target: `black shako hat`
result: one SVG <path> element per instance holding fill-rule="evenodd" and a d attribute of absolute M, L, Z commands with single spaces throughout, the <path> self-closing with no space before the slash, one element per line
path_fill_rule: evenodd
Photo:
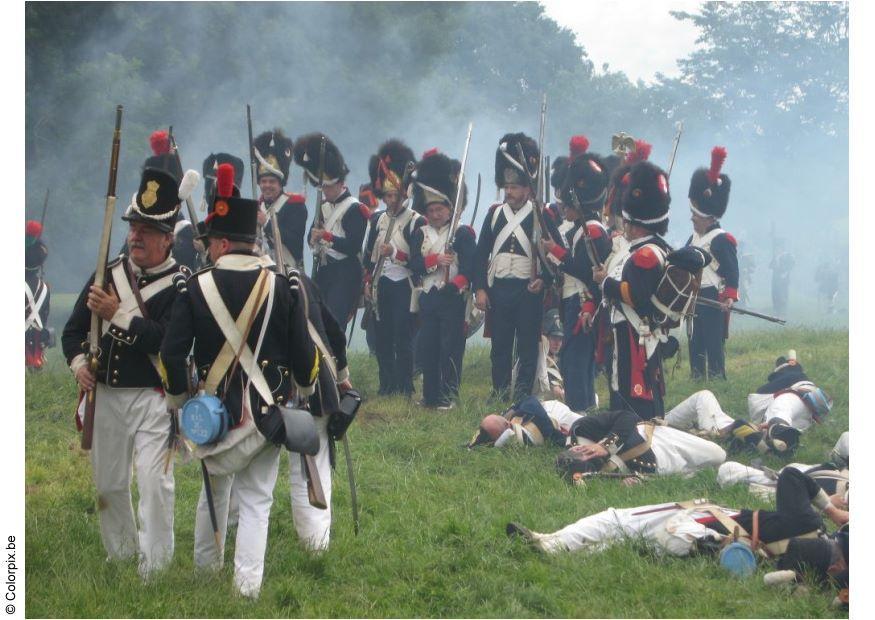
<path fill-rule="evenodd" d="M 647 160 L 653 147 L 644 140 L 634 140 L 635 148 L 626 154 L 622 159 L 615 155 L 605 158 L 603 162 L 609 170 L 609 179 L 604 206 L 605 215 L 619 216 L 621 208 L 620 203 L 624 187 L 622 182 L 624 177 L 634 163 Z"/>
<path fill-rule="evenodd" d="M 623 218 L 646 229 L 659 234 L 665 234 L 668 226 L 668 212 L 671 199 L 669 191 L 668 176 L 661 168 L 648 161 L 641 161 L 631 166 L 621 179 L 621 183 L 623 187 L 620 203 Z"/>
<path fill-rule="evenodd" d="M 283 187 L 286 184 L 292 159 L 293 145 L 292 140 L 285 136 L 279 128 L 259 134 L 253 141 L 253 153 L 257 161 L 257 179 L 267 176 L 272 176 L 278 179 Z"/>
<path fill-rule="evenodd" d="M 412 208 L 420 214 L 424 214 L 429 203 L 440 202 L 446 204 L 450 209 L 454 208 L 458 168 L 452 159 L 435 149 L 431 149 L 423 154 L 423 158 L 418 162 L 410 177 L 412 193 Z"/>
<path fill-rule="evenodd" d="M 305 173 L 305 180 L 315 187 L 325 184 L 329 185 L 344 181 L 349 170 L 339 149 L 327 136 L 320 132 L 314 132 L 300 137 L 295 141 L 294 152 L 294 162 L 303 168 Z M 324 166 L 321 180 L 319 178 L 320 154 L 320 145 L 323 135 L 325 139 L 325 147 Z"/>
<path fill-rule="evenodd" d="M 214 198 L 218 165 L 226 163 L 231 164 L 234 169 L 234 185 L 238 187 L 242 186 L 243 179 L 245 172 L 245 165 L 243 160 L 233 155 L 223 152 L 218 153 L 211 153 L 203 162 L 203 173 L 205 202 L 211 206 Z"/>
<path fill-rule="evenodd" d="M 730 178 L 725 174 L 721 174 L 721 168 L 727 156 L 726 148 L 716 145 L 712 150 L 710 168 L 699 168 L 692 175 L 688 194 L 691 209 L 698 215 L 704 217 L 710 216 L 718 219 L 724 215 L 728 204 L 730 188 Z"/>
<path fill-rule="evenodd" d="M 563 204 L 573 207 L 577 206 L 584 213 L 597 211 L 603 205 L 608 181 L 606 167 L 599 156 L 587 151 L 590 141 L 584 136 L 573 136 L 570 143 L 570 155 L 566 162 L 566 170 L 563 184 L 560 191 L 560 196 Z"/>
<path fill-rule="evenodd" d="M 526 168 L 533 181 L 536 181 L 539 169 L 540 153 L 539 148 L 535 140 L 522 133 L 508 133 L 500 139 L 495 158 L 495 182 L 497 187 L 501 188 L 508 184 L 528 186 L 529 182 L 525 171 Z M 520 148 L 521 146 L 525 162 L 520 157 Z"/>
<path fill-rule="evenodd" d="M 141 222 L 146 223 L 164 232 L 173 232 L 175 222 L 182 198 L 180 198 L 180 188 L 175 177 L 166 171 L 152 168 L 145 168 L 142 173 L 140 185 L 122 219 L 129 222 Z"/>
<path fill-rule="evenodd" d="M 372 190 L 378 198 L 382 198 L 385 191 L 396 191 L 406 194 L 405 171 L 408 165 L 416 162 L 414 153 L 405 143 L 397 139 L 390 139 L 383 143 L 379 148 L 376 154 L 371 156 L 368 167 Z"/>
<path fill-rule="evenodd" d="M 205 236 L 210 237 L 222 237 L 238 242 L 252 243 L 256 242 L 257 228 L 257 217 L 259 205 L 256 200 L 241 198 L 239 190 L 234 184 L 234 169 L 232 164 L 228 163 L 218 165 L 217 172 L 216 194 L 211 211 L 205 220 Z"/>

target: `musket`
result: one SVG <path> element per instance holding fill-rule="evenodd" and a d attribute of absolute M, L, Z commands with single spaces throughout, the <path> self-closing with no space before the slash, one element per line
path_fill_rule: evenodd
<path fill-rule="evenodd" d="M 184 199 L 192 228 L 196 230 L 198 219 L 195 212 L 193 201 L 190 195 Z M 179 153 L 172 131 L 172 126 L 170 126 L 168 133 L 171 149 L 179 170 L 183 170 Z M 206 252 L 198 251 L 199 264 L 205 264 Z"/>
<path fill-rule="evenodd" d="M 676 128 L 677 132 L 674 139 L 673 144 L 673 148 L 667 172 L 667 176 L 670 177 L 675 161 L 680 139 L 683 131 L 683 121 L 677 121 Z"/>
<path fill-rule="evenodd" d="M 470 145 L 473 126 L 473 122 L 469 122 L 466 139 L 461 162 L 461 166 L 457 182 L 454 210 L 450 228 L 446 237 L 442 253 L 446 254 L 454 240 L 455 236 L 461 217 L 465 171 Z M 444 286 L 449 282 L 450 267 L 446 266 L 444 274 Z"/>
<path fill-rule="evenodd" d="M 625 473 L 617 472 L 607 472 L 595 471 L 593 472 L 581 472 L 573 474 L 572 484 L 576 486 L 585 486 L 587 479 L 593 479 L 597 478 L 608 479 L 620 479 L 635 478 L 643 481 L 647 479 L 646 475 L 636 472 Z"/>
<path fill-rule="evenodd" d="M 732 305 L 728 309 L 728 311 L 743 315 L 751 316 L 783 325 L 786 324 L 786 320 L 781 318 L 764 314 Z M 727 310 L 721 303 L 714 300 L 698 297 L 696 300 L 697 305 L 716 309 Z"/>
<path fill-rule="evenodd" d="M 250 168 L 251 178 L 252 196 L 253 200 L 258 200 L 257 179 L 257 161 L 254 147 L 250 105 L 248 103 L 246 107 L 248 136 L 250 159 Z"/>
<path fill-rule="evenodd" d="M 319 160 L 316 201 L 314 219 L 311 229 L 324 227 L 324 218 L 322 206 L 323 198 L 323 190 L 322 186 L 324 173 L 326 142 L 326 138 L 323 134 L 320 141 Z M 322 249 L 319 239 L 313 246 L 313 262 L 311 272 L 311 278 L 315 278 L 321 265 Z"/>
<path fill-rule="evenodd" d="M 205 494 L 210 520 L 214 535 L 214 539 L 217 551 L 220 557 L 222 548 L 221 539 L 215 508 L 211 480 L 204 460 L 201 460 L 201 467 Z"/>
<path fill-rule="evenodd" d="M 351 504 L 353 518 L 354 530 L 355 535 L 358 535 L 360 522 L 359 519 L 357 496 L 352 458 L 347 435 L 348 433 L 344 432 L 342 440 L 347 468 L 348 478 L 350 486 Z"/>
<path fill-rule="evenodd" d="M 49 202 L 50 189 L 47 187 L 44 201 L 40 221 L 41 226 L 44 225 L 45 217 L 46 217 L 47 209 Z"/>
<path fill-rule="evenodd" d="M 112 224 L 115 209 L 117 180 L 123 106 L 117 104 L 115 126 L 113 136 L 107 192 L 105 203 L 104 217 L 93 285 L 99 288 L 104 288 L 106 267 L 108 257 Z M 93 375 L 96 379 L 99 364 L 101 329 L 101 320 L 97 312 L 92 312 L 89 339 L 88 361 Z M 90 450 L 92 446 L 96 400 L 96 387 L 87 392 L 81 446 L 82 450 Z"/>
<path fill-rule="evenodd" d="M 478 173 L 477 182 L 476 192 L 475 203 L 471 220 L 470 224 L 473 229 L 475 222 L 480 200 L 481 184 L 482 179 L 480 173 Z"/>
<path fill-rule="evenodd" d="M 550 159 L 549 155 L 544 155 L 544 164 L 543 168 L 545 177 L 544 182 L 544 196 L 543 200 L 545 205 L 548 205 L 550 202 L 550 178 L 551 172 L 550 163 Z"/>
<path fill-rule="evenodd" d="M 592 266 L 603 270 L 603 264 L 598 258 L 598 254 L 593 240 L 589 233 L 585 219 L 581 224 L 582 235 L 585 243 L 586 252 Z M 583 211 L 578 198 L 575 188 L 573 186 L 570 192 L 572 201 L 572 205 L 579 214 L 583 217 Z"/>

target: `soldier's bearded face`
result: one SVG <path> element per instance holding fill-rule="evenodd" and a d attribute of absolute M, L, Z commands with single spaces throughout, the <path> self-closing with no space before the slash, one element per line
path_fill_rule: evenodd
<path fill-rule="evenodd" d="M 282 187 L 279 180 L 275 177 L 268 175 L 261 177 L 258 182 L 259 187 L 266 202 L 273 202 L 279 197 Z"/>
<path fill-rule="evenodd" d="M 505 192 L 505 201 L 513 210 L 517 210 L 523 206 L 529 198 L 530 192 L 530 188 L 526 186 L 514 184 L 505 184 L 504 188 Z"/>
<path fill-rule="evenodd" d="M 131 259 L 139 268 L 149 268 L 154 267 L 162 263 L 168 255 L 173 242 L 173 234 L 164 232 L 141 222 L 131 222 L 127 238 L 127 242 Z"/>

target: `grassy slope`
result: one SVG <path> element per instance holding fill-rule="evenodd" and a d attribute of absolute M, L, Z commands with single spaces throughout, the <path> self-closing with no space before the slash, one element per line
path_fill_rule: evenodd
<path fill-rule="evenodd" d="M 721 617 L 833 617 L 829 596 L 815 592 L 797 597 L 764 588 L 761 577 L 738 583 L 727 578 L 711 558 L 656 559 L 637 543 L 624 544 L 588 558 L 578 553 L 547 559 L 504 537 L 504 523 L 516 519 L 542 532 L 556 529 L 586 514 L 603 509 L 706 496 L 733 506 L 766 506 L 741 488 L 718 490 L 714 471 L 701 472 L 691 479 L 664 478 L 630 490 L 612 481 L 595 481 L 584 489 L 568 487 L 553 472 L 554 449 L 465 450 L 464 446 L 488 408 L 485 402 L 490 383 L 488 350 L 478 346 L 467 353 L 461 406 L 445 415 L 424 411 L 399 398 L 368 398 L 350 436 L 356 463 L 362 518 L 362 534 L 353 537 L 345 469 L 341 455 L 334 486 L 334 516 L 331 550 L 321 558 L 311 558 L 299 548 L 291 518 L 285 455 L 275 495 L 262 596 L 254 603 L 232 595 L 233 539 L 229 539 L 225 569 L 216 575 L 195 572 L 192 561 L 193 515 L 201 478 L 194 463 L 177 467 L 176 554 L 172 567 L 145 586 L 139 581 L 134 563 L 106 563 L 100 541 L 88 458 L 80 450 L 72 425 L 75 386 L 55 351 L 46 372 L 26 378 L 27 615 L 31 617 L 343 617 L 414 616 L 471 617 Z M 843 332 L 790 330 L 745 333 L 728 341 L 729 382 L 709 385 L 729 413 L 742 415 L 748 390 L 762 382 L 777 354 L 795 346 L 807 371 L 836 398 L 830 421 L 807 432 L 797 456 L 801 462 L 818 462 L 848 426 L 848 334 Z M 356 353 L 351 364 L 354 383 L 368 396 L 376 393 L 376 364 Z M 669 382 L 669 407 L 699 387 L 687 378 L 687 356 Z M 599 392 L 606 403 L 604 378 L 598 378 Z"/>

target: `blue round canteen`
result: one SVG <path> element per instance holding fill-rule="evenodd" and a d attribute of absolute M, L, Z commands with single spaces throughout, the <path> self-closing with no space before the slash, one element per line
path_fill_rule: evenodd
<path fill-rule="evenodd" d="M 228 433 L 228 413 L 222 401 L 217 396 L 202 394 L 187 401 L 183 406 L 180 417 L 180 423 L 182 430 L 186 437 L 198 445 L 207 445 L 221 440 Z"/>
<path fill-rule="evenodd" d="M 721 566 L 737 577 L 746 577 L 754 573 L 756 569 L 756 559 L 754 554 L 748 545 L 740 542 L 733 542 L 726 546 L 721 552 L 719 558 L 719 562 Z"/>

